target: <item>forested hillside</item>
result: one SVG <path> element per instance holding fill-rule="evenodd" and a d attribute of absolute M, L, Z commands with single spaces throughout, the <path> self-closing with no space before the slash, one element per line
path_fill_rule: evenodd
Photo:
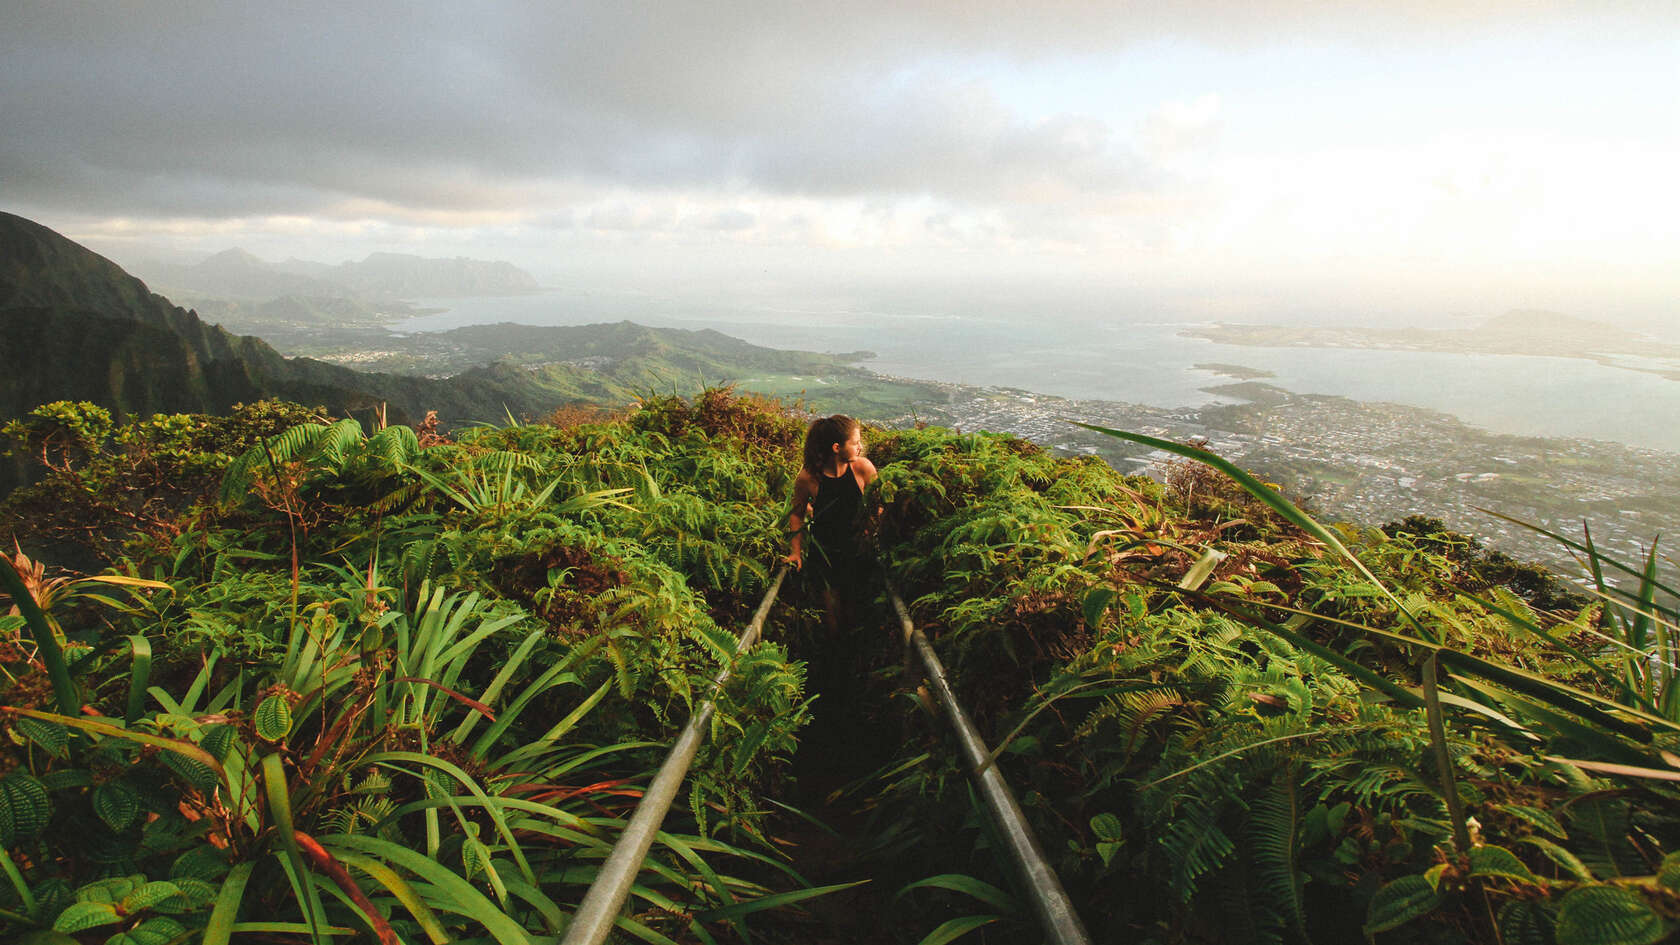
<path fill-rule="evenodd" d="M 181 415 L 118 423 L 91 405 L 59 404 L 10 429 L 16 447 L 54 468 L 0 507 L 12 615 L 0 617 L 0 939 L 44 942 L 319 941 L 356 934 L 392 941 L 552 942 L 564 928 L 668 742 L 722 665 L 735 667 L 704 749 L 619 924 L 626 942 L 1034 942 L 1039 935 L 989 836 L 947 737 L 905 666 L 898 631 L 878 599 L 843 640 L 824 639 L 811 590 L 795 580 L 772 611 L 764 642 L 737 657 L 733 641 L 773 575 L 804 417 L 713 388 L 692 399 L 648 396 L 625 416 L 416 433 L 267 401 L 226 416 Z M 876 466 L 874 540 L 916 623 L 932 638 L 1096 942 L 1661 942 L 1680 919 L 1680 716 L 1673 581 L 1662 558 L 1620 564 L 1581 550 L 1600 583 L 1579 588 L 1498 559 L 1424 518 L 1376 529 L 1321 525 L 1219 459 L 1184 447 L 1164 483 L 1121 475 L 1097 458 L 1058 459 L 1017 438 L 934 429 L 865 431 Z M 826 835 L 798 811 L 838 826 Z"/>

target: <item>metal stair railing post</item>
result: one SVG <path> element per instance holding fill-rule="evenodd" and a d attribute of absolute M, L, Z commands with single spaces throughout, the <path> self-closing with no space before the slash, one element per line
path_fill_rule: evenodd
<path fill-rule="evenodd" d="M 1010 858 L 1047 941 L 1053 945 L 1090 945 L 1090 938 L 1053 869 L 1049 865 L 1018 804 L 995 764 L 987 763 L 991 753 L 950 688 L 943 665 L 923 633 L 915 627 L 901 598 L 889 579 L 887 590 L 904 634 L 907 649 L 913 647 L 920 657 L 926 676 L 955 731 L 964 760 L 985 801 L 989 816 L 1009 853 Z"/>
<path fill-rule="evenodd" d="M 715 698 L 707 698 L 686 724 L 640 801 L 617 843 L 603 864 L 567 928 L 561 945 L 600 945 L 609 935 L 645 858 L 700 745 L 715 709 Z M 777 572 L 749 625 L 741 636 L 735 653 L 743 653 L 756 642 L 789 567 L 784 564 Z M 714 689 L 722 689 L 733 669 L 726 664 L 714 679 Z"/>

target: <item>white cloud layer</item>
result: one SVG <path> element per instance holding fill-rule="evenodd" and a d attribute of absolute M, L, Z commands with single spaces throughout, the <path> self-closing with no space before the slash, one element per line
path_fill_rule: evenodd
<path fill-rule="evenodd" d="M 1033 272 L 1048 258 L 1070 274 L 1188 286 L 1199 277 L 1270 283 L 1293 271 L 1309 291 L 1315 266 L 1404 284 L 1426 265 L 1443 286 L 1473 284 L 1479 268 L 1541 272 L 1550 288 L 1637 272 L 1643 294 L 1661 298 L 1657 263 L 1680 252 L 1680 190 L 1668 181 L 1680 156 L 1680 114 L 1670 100 L 1680 54 L 1680 6 L 1647 3 L 1489 2 L 1265 3 L 1213 0 L 1177 4 L 964 2 L 535 4 L 512 10 L 440 3 L 92 4 L 16 0 L 0 12 L 0 187 L 6 206 L 112 244 L 158 237 L 207 250 L 227 245 L 408 247 L 507 255 L 527 264 L 553 253 L 641 247 L 881 252 L 903 267 L 974 264 Z M 1574 53 L 1621 63 L 1622 73 L 1578 66 Z M 1548 116 L 1547 97 L 1576 98 Z"/>

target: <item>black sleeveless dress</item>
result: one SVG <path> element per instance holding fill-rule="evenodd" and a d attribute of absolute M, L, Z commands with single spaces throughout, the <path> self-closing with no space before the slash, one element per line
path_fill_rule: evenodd
<path fill-rule="evenodd" d="M 818 473 L 818 491 L 812 502 L 812 515 L 807 527 L 811 546 L 805 557 L 814 575 L 838 592 L 849 595 L 860 592 L 869 575 L 869 564 L 861 540 L 863 496 L 849 465 L 839 477 Z"/>

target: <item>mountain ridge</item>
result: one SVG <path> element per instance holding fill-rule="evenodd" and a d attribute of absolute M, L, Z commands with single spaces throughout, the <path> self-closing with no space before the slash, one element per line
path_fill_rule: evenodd
<path fill-rule="evenodd" d="M 152 262 L 141 266 L 144 277 L 178 295 L 201 295 L 246 302 L 266 300 L 282 296 L 349 298 L 372 303 L 402 298 L 529 293 L 540 289 L 536 279 L 512 263 L 463 257 L 426 257 L 405 253 L 375 252 L 358 261 L 346 261 L 336 265 L 292 258 L 275 264 L 236 247 L 213 254 L 191 266 Z"/>
<path fill-rule="evenodd" d="M 809 369 L 836 364 L 827 356 L 760 348 L 718 333 L 656 329 L 630 324 L 528 329 L 528 348 L 540 356 L 527 363 L 490 356 L 462 358 L 444 378 L 362 371 L 305 357 L 287 358 L 257 336 L 234 334 L 175 304 L 108 259 L 42 225 L 10 213 L 0 212 L 0 369 L 11 380 L 0 389 L 0 423 L 56 400 L 90 401 L 112 411 L 119 419 L 162 413 L 224 413 L 235 404 L 273 397 L 324 407 L 337 414 L 368 420 L 375 411 L 392 423 L 415 423 L 434 410 L 443 428 L 543 413 L 574 402 L 627 402 L 650 390 L 730 381 L 744 370 Z M 15 458 L 9 467 L 0 463 L 0 495 L 24 481 L 25 467 Z"/>

